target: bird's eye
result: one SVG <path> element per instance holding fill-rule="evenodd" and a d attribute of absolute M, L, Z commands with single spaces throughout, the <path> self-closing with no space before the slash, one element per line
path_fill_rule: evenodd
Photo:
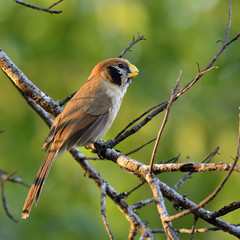
<path fill-rule="evenodd" d="M 116 65 L 120 68 L 124 69 L 125 67 L 123 63 L 119 63 Z"/>

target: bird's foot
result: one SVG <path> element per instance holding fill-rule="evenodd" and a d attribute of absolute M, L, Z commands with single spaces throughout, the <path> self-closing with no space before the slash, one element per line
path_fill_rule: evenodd
<path fill-rule="evenodd" d="M 102 140 L 99 140 L 95 142 L 94 145 L 95 149 L 95 153 L 97 153 L 99 158 L 101 159 L 105 159 L 105 155 L 107 147 L 106 143 Z"/>

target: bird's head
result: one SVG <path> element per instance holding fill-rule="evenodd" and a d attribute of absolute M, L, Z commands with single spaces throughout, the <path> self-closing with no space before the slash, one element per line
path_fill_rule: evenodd
<path fill-rule="evenodd" d="M 137 67 L 132 64 L 127 60 L 119 58 L 112 58 L 105 60 L 97 64 L 92 71 L 91 76 L 90 74 L 89 80 L 99 75 L 101 79 L 106 79 L 112 83 L 120 87 L 127 87 L 133 78 L 137 76 L 139 71 L 138 71 Z"/>

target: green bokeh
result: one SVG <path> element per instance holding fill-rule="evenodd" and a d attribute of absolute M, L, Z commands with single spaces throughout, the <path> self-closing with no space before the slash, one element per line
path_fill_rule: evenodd
<path fill-rule="evenodd" d="M 64 1 L 54 8 L 64 10 L 60 15 L 52 15 L 20 6 L 10 0 L 0 0 L 0 47 L 27 76 L 35 84 L 55 100 L 61 100 L 79 88 L 86 80 L 93 66 L 103 59 L 117 56 L 132 40 L 133 35 L 137 36 L 138 31 L 148 39 L 139 43 L 125 57 L 139 68 L 140 73 L 129 88 L 118 116 L 111 129 L 104 138 L 106 140 L 113 137 L 130 121 L 152 106 L 164 101 L 169 96 L 181 69 L 183 73 L 181 87 L 196 76 L 197 72 L 196 62 L 198 61 L 202 70 L 216 54 L 221 45 L 217 40 L 223 40 L 226 29 L 228 16 L 228 2 L 221 0 L 202 0 L 198 1 L 186 0 L 143 1 L 74 0 Z M 175 103 L 171 109 L 170 118 L 162 137 L 157 154 L 156 162 L 170 159 L 181 153 L 180 162 L 185 162 L 188 155 L 191 161 L 200 161 L 211 151 L 219 145 L 221 154 L 216 157 L 214 161 L 231 162 L 236 150 L 238 130 L 238 114 L 240 79 L 240 50 L 238 41 L 231 45 L 216 63 L 219 68 L 208 73 L 188 92 Z M 83 175 L 85 174 L 67 152 L 54 163 L 37 208 L 33 208 L 30 218 L 17 224 L 8 219 L 0 207 L 0 239 L 60 239 L 108 239 L 100 214 L 100 192 L 93 182 Z M 45 155 L 39 151 L 48 132 L 48 128 L 26 103 L 4 74 L 0 71 L 1 88 L 0 93 L 0 129 L 6 129 L 0 136 L 0 168 L 10 171 L 17 169 L 25 182 L 31 183 Z M 191 200 L 199 202 L 213 191 L 225 174 L 213 173 L 198 173 L 178 191 L 182 194 L 187 194 Z M 91 162 L 105 179 L 118 191 L 128 191 L 140 182 L 133 176 L 126 174 L 115 165 L 106 161 Z M 162 121 L 163 113 L 154 119 L 137 134 L 129 138 L 117 147 L 126 153 L 155 137 Z M 129 224 L 113 203 L 108 199 L 107 206 L 107 218 L 116 239 L 127 239 Z M 9 207 L 13 215 L 20 219 L 20 214 L 28 189 L 16 184 L 6 183 L 6 195 Z M 213 203 L 206 206 L 213 211 L 240 198 L 239 192 L 233 187 L 238 185 L 239 178 L 238 174 L 234 174 L 226 186 Z M 139 211 L 139 216 L 149 222 L 149 227 L 160 228 L 161 224 L 155 206 L 151 205 Z M 232 25 L 230 37 L 235 36 L 240 27 L 239 1 L 233 1 Z M 145 185 L 126 200 L 131 203 L 150 197 L 151 193 Z M 131 156 L 144 163 L 148 163 L 151 155 L 153 144 Z M 178 173 L 166 173 L 158 177 L 172 187 L 183 174 Z M 214 232 L 198 235 L 196 239 L 235 239 L 227 234 Z M 193 220 L 192 216 L 174 223 L 175 227 L 191 228 Z M 223 218 L 232 223 L 239 223 L 239 210 Z M 176 213 L 171 205 L 167 204 L 170 214 Z M 206 223 L 199 221 L 198 227 L 207 227 Z M 181 235 L 181 239 L 189 239 L 189 235 Z M 43 1 L 31 1 L 41 6 Z M 82 149 L 85 155 L 90 155 L 89 151 Z"/>

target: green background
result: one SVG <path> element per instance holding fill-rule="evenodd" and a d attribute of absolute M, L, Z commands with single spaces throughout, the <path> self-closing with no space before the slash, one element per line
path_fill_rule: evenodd
<path fill-rule="evenodd" d="M 228 1 L 212 0 L 188 0 L 140 1 L 74 0 L 64 1 L 54 8 L 64 10 L 60 15 L 52 15 L 20 6 L 10 0 L 0 0 L 0 47 L 34 84 L 56 101 L 61 100 L 81 87 L 87 79 L 93 67 L 101 60 L 117 56 L 132 40 L 138 31 L 146 37 L 148 41 L 142 41 L 133 47 L 132 51 L 123 56 L 137 66 L 140 72 L 129 88 L 119 113 L 111 129 L 104 138 L 104 140 L 114 137 L 129 122 L 146 110 L 168 98 L 182 68 L 183 74 L 181 86 L 193 79 L 197 73 L 196 61 L 203 70 L 221 47 L 221 43 L 216 44 L 216 40 L 224 40 L 228 17 Z M 240 56 L 239 40 L 227 48 L 216 64 L 219 68 L 208 73 L 189 91 L 174 103 L 157 152 L 156 162 L 165 161 L 181 154 L 179 162 L 185 162 L 187 157 L 192 161 L 200 161 L 219 145 L 221 154 L 215 157 L 213 161 L 231 163 L 236 151 L 238 131 Z M 31 216 L 25 221 L 20 220 L 21 210 L 28 191 L 25 187 L 7 182 L 5 186 L 7 200 L 11 213 L 21 221 L 16 225 L 6 215 L 0 206 L 0 239 L 108 239 L 100 214 L 100 192 L 93 182 L 85 176 L 82 168 L 66 153 L 54 163 L 37 207 L 32 209 Z M 26 103 L 5 75 L 0 71 L 0 108 L 1 112 L 0 129 L 6 129 L 0 136 L 0 168 L 10 171 L 17 169 L 23 180 L 31 184 L 44 157 L 40 150 L 44 140 L 48 133 L 48 128 L 44 123 Z M 227 173 L 197 173 L 179 189 L 179 194 L 186 194 L 192 200 L 198 203 L 212 192 Z M 116 165 L 107 161 L 90 162 L 112 186 L 119 192 L 130 190 L 140 182 L 135 177 L 127 174 Z M 156 136 L 163 117 L 163 112 L 136 134 L 116 147 L 124 153 L 132 150 Z M 216 199 L 208 204 L 206 208 L 213 211 L 240 199 L 240 195 L 238 187 L 239 175 L 234 173 Z M 107 205 L 107 217 L 111 228 L 116 239 L 127 239 L 130 224 L 108 198 Z M 154 203 L 138 211 L 139 216 L 152 228 L 162 228 Z M 240 28 L 239 1 L 233 1 L 232 25 L 230 38 L 236 35 Z M 126 199 L 129 204 L 146 199 L 152 195 L 146 185 Z M 153 143 L 130 157 L 147 164 L 150 160 Z M 234 239 L 234 237 L 222 232 L 197 234 L 196 239 Z M 184 175 L 180 173 L 164 173 L 158 177 L 171 187 Z M 188 216 L 173 223 L 175 228 L 192 228 L 193 216 Z M 221 218 L 231 223 L 239 223 L 239 210 Z M 196 227 L 206 227 L 211 226 L 200 220 Z M 170 214 L 177 213 L 170 204 L 166 203 Z M 81 148 L 84 154 L 91 156 L 91 152 Z M 182 234 L 180 239 L 189 239 L 189 235 Z M 32 3 L 42 6 L 42 1 L 32 1 Z M 162 235 L 156 235 L 156 239 L 160 239 Z"/>

